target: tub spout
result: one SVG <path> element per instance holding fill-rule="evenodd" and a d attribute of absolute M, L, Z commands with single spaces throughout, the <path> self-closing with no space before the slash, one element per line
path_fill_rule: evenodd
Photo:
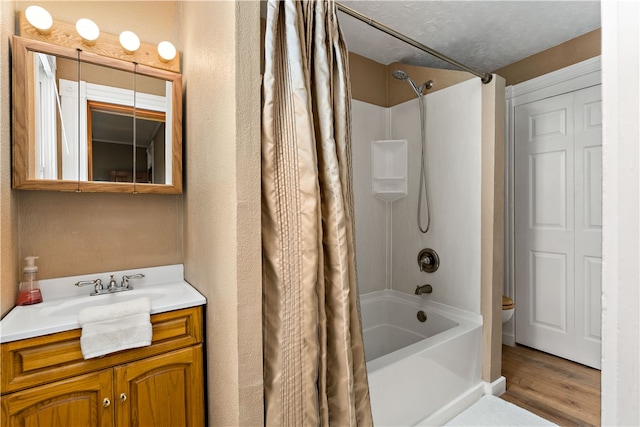
<path fill-rule="evenodd" d="M 432 293 L 432 287 L 430 284 L 426 284 L 424 285 L 419 285 L 416 287 L 415 294 L 417 295 L 428 294 Z"/>

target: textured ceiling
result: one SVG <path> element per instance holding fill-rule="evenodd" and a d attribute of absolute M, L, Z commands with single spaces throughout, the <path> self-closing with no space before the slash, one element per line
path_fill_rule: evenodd
<path fill-rule="evenodd" d="M 522 1 L 518 0 L 502 1 L 439 1 L 433 0 L 411 1 L 338 1 L 343 4 L 478 71 L 490 72 L 600 27 L 600 1 Z M 339 19 L 349 50 L 384 64 L 399 62 L 437 68 L 455 68 L 350 16 L 340 12 Z"/>

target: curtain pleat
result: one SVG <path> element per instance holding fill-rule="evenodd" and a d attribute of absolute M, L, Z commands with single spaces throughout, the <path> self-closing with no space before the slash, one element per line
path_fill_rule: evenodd
<path fill-rule="evenodd" d="M 337 19 L 337 11 L 333 1 L 272 1 L 268 3 L 263 94 L 262 180 L 263 258 L 263 309 L 265 420 L 267 425 L 367 426 L 372 424 L 355 270 L 354 221 L 351 163 L 351 125 L 350 90 L 346 49 Z"/>

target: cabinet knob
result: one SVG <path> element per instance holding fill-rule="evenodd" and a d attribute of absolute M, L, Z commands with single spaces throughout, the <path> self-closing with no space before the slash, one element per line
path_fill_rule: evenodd
<path fill-rule="evenodd" d="M 124 403 L 127 399 L 127 395 L 125 393 L 121 393 L 119 397 L 121 403 Z"/>
<path fill-rule="evenodd" d="M 111 403 L 109 398 L 104 398 L 102 403 L 104 408 L 108 407 L 110 404 Z"/>

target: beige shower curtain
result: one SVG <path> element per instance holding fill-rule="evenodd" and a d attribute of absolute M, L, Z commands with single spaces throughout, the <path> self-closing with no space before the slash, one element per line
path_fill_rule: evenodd
<path fill-rule="evenodd" d="M 372 425 L 355 271 L 355 261 L 350 140 L 351 132 L 350 90 L 346 49 L 337 20 L 337 10 L 333 1 L 315 1 L 269 0 L 266 28 L 262 149 L 263 311 L 265 421 L 266 425 L 301 426 L 365 426 Z"/>

